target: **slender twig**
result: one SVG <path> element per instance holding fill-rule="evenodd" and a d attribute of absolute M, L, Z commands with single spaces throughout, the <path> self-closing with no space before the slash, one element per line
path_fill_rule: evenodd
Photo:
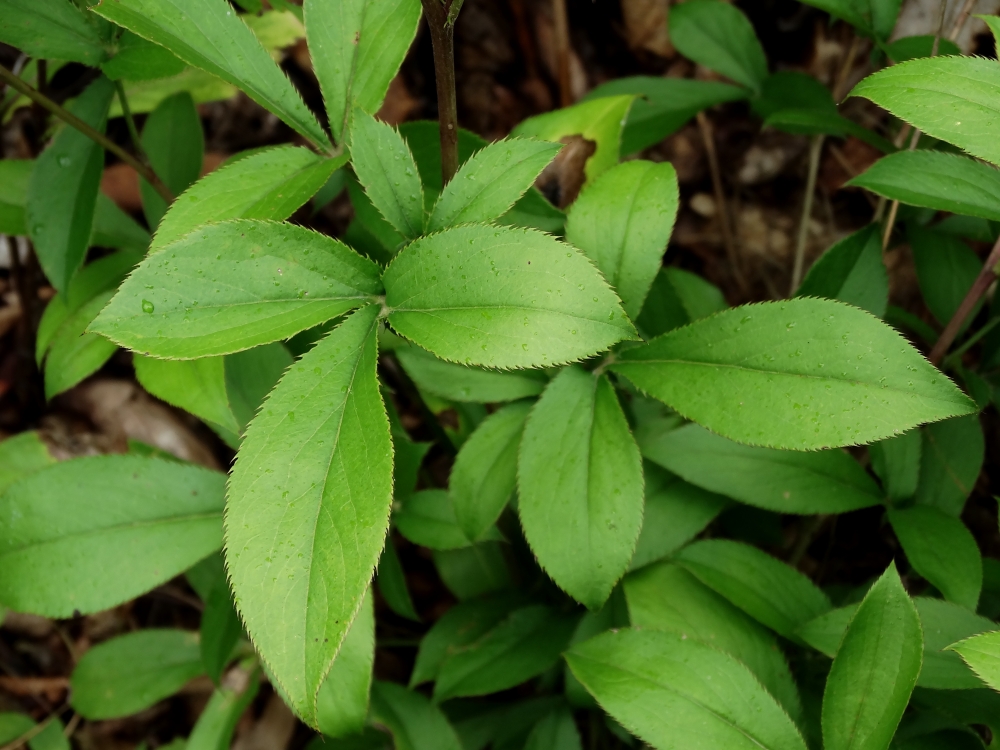
<path fill-rule="evenodd" d="M 143 148 L 133 115 L 128 102 L 124 86 L 121 80 L 117 80 L 115 83 L 117 93 L 132 144 L 134 150 L 138 159 L 145 165 L 150 166 L 149 159 Z"/>
<path fill-rule="evenodd" d="M 741 290 L 746 290 L 746 283 L 736 248 L 733 231 L 731 227 L 727 204 L 714 139 L 713 129 L 705 113 L 702 111 L 697 114 L 697 120 L 702 136 L 708 159 L 715 197 L 719 222 L 727 257 L 731 267 L 733 275 Z"/>
<path fill-rule="evenodd" d="M 953 25 L 948 35 L 949 41 L 955 41 L 959 35 L 964 25 L 975 5 L 977 0 L 966 0 Z"/>
<path fill-rule="evenodd" d="M 568 17 L 566 5 L 566 0 L 552 0 L 552 4 L 554 27 L 554 38 L 556 57 L 558 83 L 560 98 L 560 105 L 565 108 L 573 103 L 570 74 L 570 47 Z"/>
<path fill-rule="evenodd" d="M 936 57 L 938 53 L 941 38 L 942 38 L 944 29 L 946 12 L 947 0 L 941 0 L 939 8 L 939 15 L 930 57 Z"/>
<path fill-rule="evenodd" d="M 0 79 L 19 92 L 92 140 L 133 168 L 156 189 L 159 194 L 170 204 L 175 197 L 153 170 L 140 162 L 134 157 L 103 134 L 26 83 L 4 66 L 0 66 Z"/>
<path fill-rule="evenodd" d="M 943 360 L 942 367 L 946 369 L 958 363 L 963 355 L 973 346 L 997 326 L 1000 322 L 1000 317 L 994 317 L 984 325 L 967 339 Z"/>
<path fill-rule="evenodd" d="M 12 741 L 0 746 L 0 750 L 16 750 L 24 745 L 43 731 L 62 711 L 66 709 L 67 703 L 51 714 L 20 736 Z"/>
<path fill-rule="evenodd" d="M 811 216 L 820 159 L 823 144 L 825 139 L 824 135 L 814 135 L 810 144 L 807 179 L 801 216 L 798 230 L 794 260 L 789 296 L 793 296 L 801 281 L 803 273 L 805 251 L 808 238 L 808 232 Z"/>
<path fill-rule="evenodd" d="M 934 346 L 929 356 L 930 361 L 935 365 L 939 364 L 959 333 L 962 326 L 966 319 L 985 294 L 997 277 L 997 267 L 1000 262 L 1000 239 L 998 239 L 991 251 L 979 274 L 943 331 Z"/>
<path fill-rule="evenodd" d="M 454 22 L 448 23 L 453 0 L 446 3 L 441 0 L 422 0 L 424 10 L 431 36 L 434 61 L 440 128 L 442 181 L 445 186 L 452 179 L 458 168 L 458 123 L 456 85 L 454 61 Z"/>

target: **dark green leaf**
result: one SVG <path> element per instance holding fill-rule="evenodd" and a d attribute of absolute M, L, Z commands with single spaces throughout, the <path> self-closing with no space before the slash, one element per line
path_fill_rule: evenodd
<path fill-rule="evenodd" d="M 229 355 L 224 358 L 225 383 L 229 404 L 241 433 L 257 413 L 264 400 L 293 361 L 288 351 L 282 344 L 272 343 Z"/>
<path fill-rule="evenodd" d="M 852 234 L 830 247 L 814 264 L 810 269 L 796 293 L 796 297 L 822 297 L 839 300 L 866 310 L 877 317 L 884 317 L 888 306 L 889 286 L 888 274 L 882 260 L 881 233 L 877 225 L 873 224 Z"/>
<path fill-rule="evenodd" d="M 123 249 L 144 254 L 151 242 L 151 235 L 128 214 L 103 193 L 98 193 L 90 241 L 91 246 Z"/>
<path fill-rule="evenodd" d="M 953 41 L 947 38 L 937 37 L 933 34 L 929 35 L 908 36 L 897 39 L 885 46 L 885 52 L 893 62 L 899 63 L 918 58 L 931 57 L 936 39 L 938 46 L 937 54 L 943 56 L 961 55 L 961 50 Z"/>
<path fill-rule="evenodd" d="M 907 234 L 909 239 L 921 292 L 929 310 L 942 325 L 946 325 L 957 310 L 982 268 L 982 264 L 977 255 L 962 241 L 955 237 L 912 226 Z M 965 325 L 969 324 L 978 307 L 967 318 Z"/>
<path fill-rule="evenodd" d="M 395 742 L 395 750 L 462 750 L 462 746 L 452 727 L 440 709 L 419 693 L 410 691 L 400 685 L 376 680 L 372 686 L 372 715 L 375 720 L 389 729 Z"/>
<path fill-rule="evenodd" d="M 35 160 L 2 159 L 0 163 L 0 232 L 9 235 L 27 235 L 27 226 L 25 218 L 25 207 L 31 173 L 35 165 Z"/>
<path fill-rule="evenodd" d="M 390 535 L 383 548 L 377 568 L 377 576 L 376 581 L 378 589 L 386 603 L 393 612 L 408 619 L 419 622 L 420 618 L 415 608 L 408 590 L 404 572 Z"/>
<path fill-rule="evenodd" d="M 468 546 L 472 543 L 459 526 L 451 499 L 447 491 L 434 489 L 414 493 L 405 498 L 393 517 L 394 523 L 401 534 L 412 543 L 437 550 L 449 550 Z M 487 540 L 501 540 L 502 536 L 491 523 L 483 537 Z"/>
<path fill-rule="evenodd" d="M 203 663 L 209 676 L 218 683 L 226 666 L 233 654 L 233 650 L 243 631 L 241 623 L 235 610 L 227 580 L 223 577 L 221 581 L 211 589 L 203 610 L 200 632 L 200 644 Z"/>
<path fill-rule="evenodd" d="M 709 282 L 697 275 L 674 267 L 666 267 L 659 271 L 653 282 L 640 315 L 635 321 L 646 338 L 654 337 L 723 310 L 728 306 L 720 290 Z"/>
<path fill-rule="evenodd" d="M 199 176 L 202 166 L 204 147 L 204 139 L 200 119 L 190 94 L 184 91 L 166 99 L 147 117 L 142 133 L 141 142 L 153 169 L 174 195 L 178 195 L 188 188 Z M 140 179 L 140 188 L 145 216 L 150 227 L 157 227 L 167 209 L 167 203 L 147 181 Z"/>
<path fill-rule="evenodd" d="M 913 497 L 916 491 L 920 472 L 922 439 L 920 430 L 912 430 L 901 435 L 881 441 L 870 446 L 869 451 L 873 469 L 882 481 L 883 486 L 889 498 L 895 500 L 907 499 Z"/>
<path fill-rule="evenodd" d="M 983 687 L 983 681 L 965 664 L 957 653 L 949 648 L 957 641 L 996 629 L 996 623 L 973 613 L 961 606 L 937 599 L 918 597 L 914 599 L 924 635 L 924 661 L 917 683 L 920 687 L 955 690 L 969 690 Z"/>
<path fill-rule="evenodd" d="M 133 361 L 137 380 L 149 393 L 166 402 L 183 409 L 213 425 L 218 425 L 233 433 L 239 434 L 243 428 L 234 416 L 227 393 L 224 357 L 220 356 L 188 360 L 162 360 L 135 354 Z"/>
<path fill-rule="evenodd" d="M 885 40 L 892 34 L 900 8 L 901 0 L 804 0 L 808 4 L 826 11 L 836 18 L 839 18 L 854 26 L 857 30 L 867 36 L 881 40 Z"/>
<path fill-rule="evenodd" d="M 316 718 L 319 729 L 324 735 L 335 738 L 359 733 L 363 730 L 368 713 L 375 643 L 375 622 L 372 595 L 367 593 L 358 614 L 354 619 L 333 664 L 322 685 L 317 696 Z"/>
<path fill-rule="evenodd" d="M 422 391 L 452 401 L 480 403 L 492 403 L 510 401 L 541 394 L 548 381 L 543 373 L 529 370 L 504 372 L 460 365 L 442 360 L 420 348 L 411 346 L 401 346 L 394 352 L 407 374 Z"/>
<path fill-rule="evenodd" d="M 126 30 L 119 38 L 114 57 L 101 64 L 101 69 L 107 77 L 113 80 L 123 80 L 138 81 L 153 80 L 178 75 L 186 68 L 185 63 L 168 50 Z"/>
<path fill-rule="evenodd" d="M 697 2 L 678 5 L 671 10 L 669 29 L 671 41 L 682 55 L 723 75 L 759 94 L 763 83 L 768 74 L 766 56 L 747 17 L 734 6 L 715 0 L 701 0 Z"/>
<path fill-rule="evenodd" d="M 434 552 L 434 560 L 437 571 L 445 586 L 461 601 L 508 589 L 511 585 L 510 573 L 499 542 L 480 542 L 460 549 Z"/>
<path fill-rule="evenodd" d="M 925 427 L 922 432 L 921 466 L 916 498 L 919 504 L 933 506 L 956 518 L 961 514 L 966 499 L 972 491 L 982 467 L 985 453 L 984 439 L 978 416 L 973 415 L 943 422 Z"/>
<path fill-rule="evenodd" d="M 75 3 L 64 0 L 4 0 L 3 11 L 0 15 L 0 41 L 19 50 L 29 57 L 77 62 L 93 67 L 108 58 L 107 43 L 99 29 Z"/>
<path fill-rule="evenodd" d="M 571 712 L 564 708 L 553 712 L 543 719 L 534 727 L 525 744 L 524 750 L 583 750 L 580 735 Z"/>
<path fill-rule="evenodd" d="M 46 399 L 50 399 L 77 384 L 101 368 L 111 357 L 117 349 L 116 345 L 96 333 L 87 332 L 88 327 L 113 296 L 114 291 L 107 291 L 99 294 L 75 311 L 69 314 L 52 337 L 45 365 L 45 389 Z"/>

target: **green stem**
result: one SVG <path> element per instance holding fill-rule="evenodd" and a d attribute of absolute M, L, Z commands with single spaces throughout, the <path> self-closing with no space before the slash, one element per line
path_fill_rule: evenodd
<path fill-rule="evenodd" d="M 142 146 L 141 141 L 127 98 L 122 81 L 118 79 L 115 83 L 118 98 L 121 105 L 123 114 L 134 150 L 139 160 L 144 164 L 149 165 L 149 160 Z"/>
<path fill-rule="evenodd" d="M 133 168 L 156 189 L 159 194 L 169 203 L 173 201 L 175 196 L 150 167 L 146 166 L 103 134 L 29 85 L 5 67 L 0 65 L 0 79 L 19 92 L 92 140 Z"/>

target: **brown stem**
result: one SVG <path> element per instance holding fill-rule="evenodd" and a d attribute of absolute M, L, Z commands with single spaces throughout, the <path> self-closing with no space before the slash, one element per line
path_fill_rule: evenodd
<path fill-rule="evenodd" d="M 174 196 L 153 170 L 142 163 L 103 134 L 26 83 L 4 66 L 0 66 L 0 79 L 19 92 L 92 140 L 133 168 L 156 189 L 159 194 L 169 203 L 174 200 Z"/>
<path fill-rule="evenodd" d="M 808 170 L 803 206 L 797 237 L 790 291 L 789 296 L 794 295 L 801 281 L 803 274 L 805 250 L 808 238 L 808 230 L 811 217 L 819 165 L 822 148 L 825 138 L 823 135 L 814 135 L 810 144 Z"/>
<path fill-rule="evenodd" d="M 953 25 L 948 35 L 949 41 L 955 41 L 958 36 L 975 5 L 977 0 L 966 0 Z"/>
<path fill-rule="evenodd" d="M 743 275 L 739 257 L 737 253 L 733 232 L 730 223 L 727 204 L 711 124 L 703 111 L 697 114 L 697 121 L 701 132 L 709 163 L 720 226 L 726 252 L 734 277 L 742 291 L 746 291 L 746 282 Z"/>
<path fill-rule="evenodd" d="M 966 319 L 985 294 L 997 277 L 997 267 L 1000 262 L 1000 239 L 998 239 L 992 249 L 979 274 L 959 306 L 935 344 L 929 356 L 930 361 L 935 365 L 939 364 L 955 339 Z"/>
<path fill-rule="evenodd" d="M 454 58 L 454 25 L 448 21 L 453 0 L 422 0 L 424 10 L 431 36 L 434 60 L 440 127 L 442 181 L 445 186 L 454 176 L 458 168 L 458 126 L 457 103 Z"/>
<path fill-rule="evenodd" d="M 561 107 L 569 107 L 573 102 L 570 75 L 570 50 L 568 16 L 566 5 L 566 0 L 552 0 L 554 27 L 554 41 L 556 50 L 558 82 Z"/>

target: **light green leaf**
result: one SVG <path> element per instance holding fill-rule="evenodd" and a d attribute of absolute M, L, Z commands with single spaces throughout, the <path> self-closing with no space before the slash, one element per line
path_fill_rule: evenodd
<path fill-rule="evenodd" d="M 636 160 L 617 165 L 603 174 L 581 193 L 569 212 L 566 227 L 566 241 L 580 249 L 592 259 L 622 300 L 625 311 L 633 319 L 637 318 L 655 277 L 661 266 L 678 208 L 678 193 L 676 172 L 670 164 Z"/>
<path fill-rule="evenodd" d="M 621 138 L 621 155 L 626 156 L 642 150 L 657 143 L 678 130 L 701 111 L 725 102 L 742 100 L 748 97 L 747 89 L 720 82 L 669 77 L 634 76 L 611 80 L 596 87 L 584 97 L 584 101 L 626 94 L 638 95 L 628 114 Z"/>
<path fill-rule="evenodd" d="M 453 653 L 442 664 L 434 687 L 434 701 L 439 702 L 455 697 L 485 695 L 514 687 L 546 671 L 556 664 L 561 652 L 567 647 L 575 625 L 575 618 L 564 616 L 545 606 L 535 605 L 514 610 L 483 636 Z"/>
<path fill-rule="evenodd" d="M 595 151 L 586 161 L 584 172 L 589 182 L 618 163 L 621 149 L 622 130 L 635 96 L 630 94 L 604 97 L 586 101 L 550 112 L 527 118 L 514 128 L 511 135 L 521 137 L 530 137 L 559 143 L 565 136 L 578 135 L 595 143 Z"/>
<path fill-rule="evenodd" d="M 450 496 L 446 490 L 424 490 L 410 495 L 403 500 L 393 517 L 394 524 L 401 534 L 412 543 L 436 550 L 447 550 L 470 546 L 471 543 L 458 524 Z M 499 540 L 503 539 L 495 527 L 489 526 L 483 539 L 492 540 Z"/>
<path fill-rule="evenodd" d="M 682 55 L 723 75 L 759 94 L 763 83 L 768 74 L 766 56 L 747 17 L 737 7 L 715 0 L 703 0 L 693 3 L 679 5 L 671 10 L 669 29 L 670 39 Z"/>
<path fill-rule="evenodd" d="M 961 520 L 948 515 L 937 508 L 917 505 L 906 509 L 889 509 L 888 518 L 908 560 L 916 572 L 936 587 L 949 600 L 974 611 L 977 607 L 983 579 L 982 558 L 975 539 Z"/>
<path fill-rule="evenodd" d="M 672 554 L 702 531 L 721 511 L 729 503 L 728 499 L 690 484 L 648 462 L 644 466 L 645 490 L 645 504 L 641 531 L 630 565 L 631 571 Z"/>
<path fill-rule="evenodd" d="M 530 370 L 505 372 L 464 366 L 442 360 L 420 348 L 411 346 L 398 347 L 394 352 L 407 374 L 422 392 L 452 401 L 480 403 L 491 403 L 511 401 L 541 394 L 548 381 L 544 373 Z"/>
<path fill-rule="evenodd" d="M 950 650 L 956 651 L 975 673 L 994 690 L 1000 691 L 1000 631 L 993 631 L 972 637 L 950 646 Z"/>
<path fill-rule="evenodd" d="M 899 38 L 888 44 L 884 48 L 887 55 L 893 62 L 898 63 L 913 59 L 925 57 L 931 57 L 936 39 L 938 46 L 937 54 L 943 56 L 961 55 L 961 50 L 951 39 L 937 37 L 933 34 L 922 35 L 908 36 Z"/>
<path fill-rule="evenodd" d="M 57 460 L 49 451 L 47 445 L 36 431 L 28 431 L 3 439 L 0 443 L 0 496 L 11 485 L 18 480 L 54 464 Z"/>
<path fill-rule="evenodd" d="M 986 164 L 955 154 L 923 150 L 915 151 L 903 151 L 883 157 L 860 175 L 849 181 L 848 185 L 865 188 L 879 195 L 912 205 L 998 221 L 1000 217 L 1000 171 Z"/>
<path fill-rule="evenodd" d="M 523 750 L 582 750 L 582 741 L 572 714 L 566 707 L 553 712 L 539 722 L 531 731 Z"/>
<path fill-rule="evenodd" d="M 237 605 L 253 641 L 295 711 L 315 726 L 317 693 L 362 602 L 385 539 L 392 493 L 392 453 L 389 427 L 376 378 L 378 306 L 369 305 L 355 313 L 289 368 L 248 429 L 229 482 L 226 523 L 227 535 L 226 558 Z"/>
<path fill-rule="evenodd" d="M 1000 143 L 991 135 L 995 114 L 995 99 L 1000 86 L 1000 69 L 990 60 L 977 57 L 933 57 L 913 60 L 885 68 L 861 81 L 850 95 L 865 97 L 931 136 L 948 142 L 994 164 L 1000 164 Z"/>
<path fill-rule="evenodd" d="M 421 640 L 410 680 L 410 688 L 431 680 L 436 680 L 442 664 L 452 655 L 462 648 L 471 644 L 490 631 L 513 609 L 514 601 L 511 597 L 501 596 L 459 603 L 446 611 L 434 624 Z"/>
<path fill-rule="evenodd" d="M 174 195 L 179 195 L 197 180 L 202 168 L 204 149 L 204 137 L 200 119 L 193 100 L 189 93 L 183 92 L 165 99 L 147 118 L 143 127 L 141 141 L 152 168 Z M 146 220 L 150 227 L 157 227 L 169 205 L 148 182 L 140 178 L 140 191 Z"/>
<path fill-rule="evenodd" d="M 801 714 L 801 705 L 796 686 L 774 635 L 742 611 L 699 581 L 690 573 L 674 563 L 664 562 L 645 567 L 627 577 L 623 585 L 628 605 L 630 621 L 633 626 L 673 632 L 701 641 L 729 654 L 744 663 L 793 718 Z"/>
<path fill-rule="evenodd" d="M 71 703 L 74 709 L 87 719 L 94 720 L 117 718 L 131 715 L 147 708 L 177 692 L 188 681 L 204 673 L 197 633 L 170 629 L 145 629 L 114 638 L 90 649 L 79 659 L 71 678 Z"/>
<path fill-rule="evenodd" d="M 882 480 L 883 486 L 889 498 L 895 500 L 912 498 L 916 491 L 920 472 L 922 439 L 920 430 L 912 430 L 901 435 L 883 440 L 869 446 L 872 467 L 878 477 Z"/>
<path fill-rule="evenodd" d="M 249 675 L 241 671 L 240 676 L 246 684 L 235 686 L 223 685 L 214 691 L 194 726 L 186 744 L 178 750 L 220 750 L 229 747 L 239 719 L 258 693 L 260 678 L 256 672 Z"/>
<path fill-rule="evenodd" d="M 522 197 L 545 167 L 551 162 L 561 147 L 548 142 L 521 138 L 511 138 L 487 145 L 463 164 L 454 178 L 443 190 L 428 220 L 427 231 L 434 232 L 461 224 L 494 221 L 504 214 Z"/>
<path fill-rule="evenodd" d="M 108 78 L 115 80 L 146 81 L 178 75 L 185 69 L 186 64 L 168 50 L 128 31 L 124 31 L 118 39 L 117 48 L 113 58 L 101 64 L 101 69 Z"/>
<path fill-rule="evenodd" d="M 814 264 L 810 269 L 796 293 L 795 297 L 822 297 L 838 300 L 861 308 L 880 318 L 884 317 L 888 306 L 889 284 L 888 273 L 882 260 L 881 233 L 877 225 L 873 224 L 852 234 L 830 247 Z"/>
<path fill-rule="evenodd" d="M 805 750 L 806 744 L 788 716 L 745 666 L 731 656 L 679 633 L 627 629 L 604 634 L 571 648 L 566 656 L 573 673 L 595 697 L 604 709 L 631 731 L 660 750 L 714 750 L 725 747 L 734 750 Z"/>
<path fill-rule="evenodd" d="M 871 588 L 852 619 L 828 676 L 822 704 L 822 729 L 824 750 L 883 750 L 888 747 L 909 700 L 921 668 L 923 636 L 915 607 L 903 587 L 893 564 Z"/>
<path fill-rule="evenodd" d="M 882 496 L 875 484 L 860 465 L 844 451 L 794 452 L 742 445 L 713 434 L 695 424 L 639 441 L 644 456 L 702 488 L 755 506 L 782 513 L 840 513 L 880 504 Z"/>
<path fill-rule="evenodd" d="M 90 236 L 104 161 L 103 148 L 74 128 L 65 125 L 49 146 L 37 159 L 29 181 L 25 213 L 26 224 L 40 263 L 51 284 L 59 291 L 65 291 L 84 258 Z M 72 113 L 99 131 L 103 132 L 115 86 L 102 76 L 92 83 L 68 108 Z"/>
<path fill-rule="evenodd" d="M 226 476 L 193 465 L 128 455 L 84 457 L 61 463 L 27 477 L 10 486 L 0 500 L 0 563 L 6 573 L 0 579 L 0 602 L 17 610 L 52 617 L 70 617 L 76 611 L 86 614 L 113 607 L 146 592 L 183 571 L 222 545 L 221 517 Z"/>
<path fill-rule="evenodd" d="M 375 720 L 389 729 L 392 734 L 396 750 L 462 750 L 462 746 L 454 730 L 441 710 L 421 694 L 389 682 L 375 681 L 372 687 L 372 715 Z"/>
<path fill-rule="evenodd" d="M 486 418 L 459 449 L 449 480 L 449 490 L 457 523 L 469 540 L 476 541 L 496 522 L 516 487 L 518 454 L 526 418 L 532 407 L 532 402 L 518 402 L 506 406 Z"/>
<path fill-rule="evenodd" d="M 378 267 L 335 239 L 290 224 L 245 220 L 235 220 L 205 226 L 144 260 L 120 288 L 116 296 L 89 328 L 122 345 L 156 357 L 189 359 L 235 352 L 288 337 L 359 306 L 381 291 Z"/>
<path fill-rule="evenodd" d="M 150 249 L 152 253 L 181 238 L 203 224 L 241 218 L 280 221 L 287 218 L 310 198 L 329 178 L 330 174 L 346 162 L 346 156 L 332 159 L 321 158 L 305 148 L 278 146 L 260 151 L 218 169 L 198 181 L 175 200 L 160 223 Z"/>
<path fill-rule="evenodd" d="M 396 129 L 375 119 L 359 109 L 354 112 L 351 134 L 351 146 L 352 166 L 369 199 L 389 223 L 406 238 L 413 238 L 422 234 L 425 222 L 423 190 L 418 170 L 408 146 Z"/>
<path fill-rule="evenodd" d="M 416 611 L 407 587 L 405 575 L 390 535 L 386 540 L 377 568 L 377 576 L 376 581 L 378 589 L 389 608 L 398 615 L 414 621 L 419 622 L 420 618 Z M 398 452 L 394 459 L 399 460 Z"/>
<path fill-rule="evenodd" d="M 242 430 L 230 406 L 226 388 L 226 376 L 224 358 L 220 356 L 188 360 L 162 360 L 135 354 L 133 361 L 137 380 L 149 393 L 166 402 L 183 409 L 207 422 L 221 426 L 231 432 L 239 434 Z"/>
<path fill-rule="evenodd" d="M 95 333 L 87 332 L 88 327 L 113 296 L 114 290 L 109 290 L 98 295 L 74 312 L 70 313 L 52 337 L 45 365 L 45 395 L 48 400 L 74 386 L 101 368 L 117 350 L 116 345 Z"/>
<path fill-rule="evenodd" d="M 356 107 L 368 112 L 376 112 L 381 106 L 391 81 L 396 74 L 415 36 L 421 15 L 419 0 L 391 0 L 387 2 L 372 0 L 307 0 L 303 5 L 309 47 L 315 72 L 319 80 L 334 137 L 339 141 L 344 137 L 349 113 Z"/>
<path fill-rule="evenodd" d="M 587 357 L 636 334 L 613 292 L 585 256 L 550 236 L 531 230 L 472 225 L 453 228 L 413 242 L 393 260 L 383 275 L 390 323 L 397 332 L 444 359 L 466 364 L 505 368 L 552 366 Z"/>
<path fill-rule="evenodd" d="M 827 596 L 803 574 L 755 547 L 735 541 L 717 539 L 698 541 L 682 550 L 676 557 L 678 562 L 701 581 L 758 621 L 785 637 L 791 637 L 798 626 L 830 610 L 832 606 Z"/>
<path fill-rule="evenodd" d="M 2 159 L 0 163 L 0 233 L 11 235 L 27 235 L 27 227 L 24 212 L 31 173 L 35 165 L 35 160 Z"/>
<path fill-rule="evenodd" d="M 546 389 L 528 417 L 520 447 L 518 470 L 519 512 L 526 539 L 541 565 L 557 585 L 590 609 L 597 609 L 605 602 L 618 579 L 627 569 L 642 525 L 643 485 L 641 458 L 614 389 L 606 375 L 596 376 L 576 366 L 563 369 Z"/>
<path fill-rule="evenodd" d="M 974 487 L 984 462 L 985 450 L 983 433 L 978 416 L 972 415 L 927 426 L 922 431 L 922 441 L 920 475 L 916 496 L 917 503 L 935 507 L 956 518 L 961 514 L 966 499 Z"/>
<path fill-rule="evenodd" d="M 375 620 L 372 594 L 366 594 L 358 614 L 353 621 L 326 679 L 320 688 L 317 698 L 316 718 L 319 729 L 326 736 L 335 738 L 362 732 L 368 714 L 369 694 L 371 688 L 375 641 Z"/>
<path fill-rule="evenodd" d="M 135 115 L 151 112 L 165 99 L 178 93 L 185 92 L 189 93 L 197 104 L 229 99 L 237 95 L 238 88 L 198 68 L 185 67 L 180 73 L 164 78 L 124 82 L 124 87 L 130 111 Z M 112 103 L 109 114 L 111 118 L 124 116 L 117 96 Z"/>
<path fill-rule="evenodd" d="M 972 690 L 984 687 L 983 682 L 962 660 L 957 653 L 948 648 L 958 640 L 997 629 L 996 623 L 956 604 L 933 598 L 916 597 L 914 601 L 919 615 L 924 636 L 924 659 L 917 685 L 921 687 L 949 690 Z"/>
<path fill-rule="evenodd" d="M 611 369 L 627 377 L 640 389 L 715 432 L 740 442 L 796 450 L 863 443 L 900 433 L 916 425 L 974 412 L 976 405 L 891 328 L 861 310 L 837 302 L 810 298 L 733 308 L 661 336 L 648 343 L 622 352 Z"/>
<path fill-rule="evenodd" d="M 240 88 L 252 99 L 275 114 L 300 134 L 320 147 L 329 148 L 330 143 L 325 133 L 296 90 L 250 29 L 224 0 L 205 0 L 193 8 L 181 0 L 116 0 L 93 7 L 94 12 L 146 39 L 165 47 L 188 64 L 206 71 Z"/>
<path fill-rule="evenodd" d="M 957 310 L 982 269 L 982 262 L 971 248 L 959 238 L 920 227 L 909 227 L 907 234 L 912 252 L 920 289 L 929 310 L 942 325 L 946 325 Z M 963 328 L 969 324 L 979 309 L 978 304 L 967 318 Z"/>
<path fill-rule="evenodd" d="M 720 290 L 702 277 L 675 267 L 665 267 L 660 270 L 654 279 L 648 295 L 636 322 L 645 338 L 651 338 L 726 309 L 728 305 Z"/>
<path fill-rule="evenodd" d="M 75 3 L 64 0 L 4 0 L 3 11 L 0 15 L 0 41 L 19 50 L 29 57 L 76 62 L 95 67 L 108 57 L 108 44 L 100 30 Z"/>

